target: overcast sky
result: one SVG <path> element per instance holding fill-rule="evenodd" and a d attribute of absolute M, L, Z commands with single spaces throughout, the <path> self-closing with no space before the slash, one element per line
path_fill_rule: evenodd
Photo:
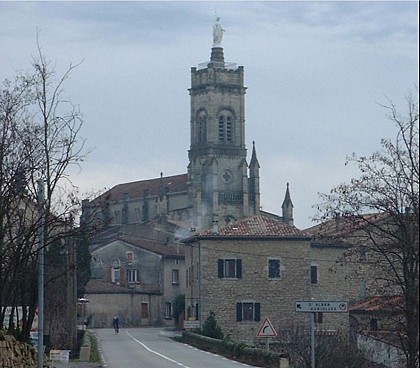
<path fill-rule="evenodd" d="M 288 181 L 294 206 L 295 225 L 300 228 L 312 226 L 311 218 L 316 212 L 313 206 L 319 201 L 317 192 L 328 192 L 333 186 L 359 175 L 355 169 L 344 165 L 346 156 L 352 154 L 367 155 L 380 148 L 380 139 L 396 135 L 382 105 L 390 98 L 402 112 L 406 111 L 405 97 L 409 91 L 416 91 L 419 74 L 419 2 L 276 2 L 227 1 L 221 2 L 174 1 L 86 2 L 0 2 L 0 80 L 13 78 L 19 70 L 30 70 L 31 57 L 36 56 L 36 33 L 40 30 L 40 44 L 47 59 L 52 60 L 59 75 L 72 63 L 83 61 L 64 86 L 65 94 L 83 111 L 84 123 L 81 134 L 91 152 L 81 170 L 71 176 L 82 193 L 109 188 L 121 183 L 159 177 L 161 171 L 166 176 L 187 172 L 190 137 L 190 68 L 209 60 L 212 44 L 212 28 L 216 10 L 225 31 L 223 41 L 225 61 L 244 66 L 247 91 L 245 98 L 246 138 L 249 159 L 255 140 L 260 169 L 262 209 L 281 215 L 281 207 Z"/>

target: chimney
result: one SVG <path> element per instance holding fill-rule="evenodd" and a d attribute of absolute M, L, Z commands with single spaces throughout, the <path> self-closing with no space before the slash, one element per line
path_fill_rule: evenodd
<path fill-rule="evenodd" d="M 218 216 L 217 214 L 214 214 L 213 216 L 213 220 L 212 224 L 213 222 L 212 230 L 213 234 L 219 234 Z"/>

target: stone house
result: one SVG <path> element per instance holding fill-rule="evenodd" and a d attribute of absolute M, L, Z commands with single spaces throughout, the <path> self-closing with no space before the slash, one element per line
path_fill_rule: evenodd
<path fill-rule="evenodd" d="M 86 286 L 86 297 L 89 301 L 87 305 L 87 314 L 91 327 L 110 327 L 113 316 L 118 314 L 122 326 L 167 325 L 173 326 L 173 305 L 177 296 L 185 293 L 184 249 L 161 241 L 146 239 L 133 235 L 117 233 L 114 237 L 110 237 L 107 242 L 102 242 L 96 248 L 92 249 L 92 277 Z"/>
<path fill-rule="evenodd" d="M 281 336 L 301 324 L 309 329 L 309 314 L 295 312 L 295 302 L 309 300 L 348 301 L 349 297 L 346 279 L 347 269 L 343 268 L 331 271 L 343 249 L 338 247 L 321 247 L 312 243 L 312 237 L 308 234 L 272 215 L 265 213 L 242 219 L 230 224 L 196 234 L 184 240 L 187 276 L 186 297 L 186 316 L 190 319 L 198 319 L 202 325 L 212 310 L 224 333 L 239 341 L 255 344 L 257 330 L 267 316 L 276 330 Z M 348 313 L 325 313 L 318 328 L 329 331 L 348 330 Z"/>
<path fill-rule="evenodd" d="M 405 366 L 402 351 L 403 346 L 408 350 L 407 332 L 411 326 L 406 319 L 411 308 L 416 309 L 416 306 L 406 303 L 404 294 L 409 296 L 412 292 L 417 293 L 417 316 L 418 314 L 418 287 L 410 290 L 410 284 L 402 273 L 403 269 L 401 262 L 408 264 L 412 259 L 416 265 L 416 258 L 404 257 L 406 238 L 400 236 L 402 234 L 399 224 L 404 222 L 411 231 L 411 217 L 399 217 L 397 224 L 393 217 L 386 213 L 373 213 L 357 216 L 340 216 L 306 230 L 314 237 L 314 241 L 321 246 L 329 247 L 342 246 L 345 251 L 337 260 L 334 270 L 341 268 L 347 268 L 346 283 L 342 284 L 349 289 L 349 319 L 350 329 L 349 334 L 350 340 L 365 352 L 369 352 L 366 357 L 373 361 L 391 367 Z"/>
<path fill-rule="evenodd" d="M 364 351 L 368 358 L 374 362 L 390 368 L 404 367 L 407 365 L 403 347 L 406 342 L 402 335 L 397 335 L 395 332 L 401 329 L 401 325 L 404 320 L 403 308 L 404 300 L 401 294 L 393 296 L 375 296 L 367 298 L 362 301 L 352 304 L 349 309 L 350 316 L 351 334 L 352 339 L 356 343 L 360 350 Z"/>

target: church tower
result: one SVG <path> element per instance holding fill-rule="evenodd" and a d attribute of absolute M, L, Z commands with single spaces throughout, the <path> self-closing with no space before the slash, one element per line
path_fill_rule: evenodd
<path fill-rule="evenodd" d="M 191 140 L 190 144 L 188 173 L 189 181 L 189 198 L 193 211 L 194 227 L 203 228 L 210 228 L 216 224 L 224 224 L 245 216 L 249 216 L 259 213 L 259 166 L 253 146 L 252 176 L 248 179 L 248 167 L 246 159 L 247 150 L 245 144 L 245 103 L 244 68 L 235 64 L 225 62 L 223 49 L 221 45 L 223 31 L 217 18 L 213 32 L 213 45 L 211 52 L 210 61 L 191 68 L 191 86 L 189 90 L 191 107 Z"/>

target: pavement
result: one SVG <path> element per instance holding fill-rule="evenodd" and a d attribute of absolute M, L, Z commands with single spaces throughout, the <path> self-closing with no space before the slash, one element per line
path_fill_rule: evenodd
<path fill-rule="evenodd" d="M 80 361 L 76 360 L 71 360 L 73 361 L 65 362 L 55 362 L 49 365 L 48 364 L 48 368 L 102 368 L 102 365 L 99 363 L 93 363 Z"/>

